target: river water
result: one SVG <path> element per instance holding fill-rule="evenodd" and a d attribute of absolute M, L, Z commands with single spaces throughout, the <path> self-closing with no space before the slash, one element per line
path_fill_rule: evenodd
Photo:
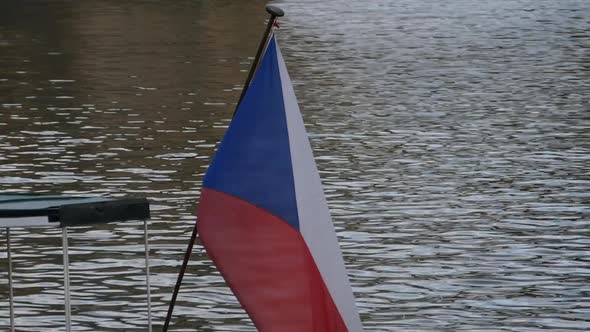
<path fill-rule="evenodd" d="M 590 331 L 590 2 L 586 0 L 438 0 L 308 1 L 277 1 L 287 13 L 277 33 L 306 122 L 366 331 Z M 263 1 L 21 1 L 0 1 L 0 187 L 1 191 L 149 197 L 152 209 L 150 228 L 154 323 L 162 324 L 176 276 L 192 228 L 203 175 L 230 118 L 265 23 Z M 142 223 L 134 222 L 70 230 L 74 331 L 145 331 L 145 317 Z M 17 330 L 42 332 L 63 330 L 61 241 L 58 229 L 13 229 Z M 202 249 L 197 245 L 179 298 L 171 331 L 256 331 Z M 7 330 L 6 250 L 0 250 L 0 330 Z M 0 247 L 5 249 L 5 236 L 1 233 Z"/>

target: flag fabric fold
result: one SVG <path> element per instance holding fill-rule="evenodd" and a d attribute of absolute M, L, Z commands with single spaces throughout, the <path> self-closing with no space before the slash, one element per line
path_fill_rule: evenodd
<path fill-rule="evenodd" d="M 230 125 L 205 176 L 198 211 L 198 233 L 203 246 L 250 317 L 259 331 L 304 332 L 309 331 L 320 332 L 363 331 L 350 285 L 309 142 L 288 73 L 274 35 L 270 39 L 255 76 Z"/>

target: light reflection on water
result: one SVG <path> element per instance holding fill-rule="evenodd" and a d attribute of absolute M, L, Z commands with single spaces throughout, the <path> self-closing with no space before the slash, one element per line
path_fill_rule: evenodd
<path fill-rule="evenodd" d="M 476 4 L 466 1 L 329 1 L 279 2 L 286 12 L 278 35 L 306 121 L 366 329 L 373 331 L 414 330 L 525 331 L 590 329 L 589 134 L 589 90 L 590 6 L 587 1 L 505 0 Z M 0 186 L 1 190 L 147 196 L 152 204 L 152 278 L 155 322 L 162 321 L 191 228 L 202 175 L 232 113 L 235 100 L 264 25 L 263 1 L 250 3 L 181 1 L 173 5 L 142 1 L 87 3 L 52 2 L 20 3 L 9 1 L 0 3 Z M 137 222 L 71 230 L 71 253 L 74 324 L 77 331 L 144 331 L 142 223 Z M 14 241 L 18 326 L 27 331 L 52 331 L 63 326 L 61 244 L 58 230 L 14 230 Z M 175 311 L 175 331 L 254 331 L 245 314 L 199 246 L 196 250 Z M 7 303 L 4 295 L 0 300 L 0 326 L 6 326 Z M 0 294 L 7 294 L 6 277 L 2 272 Z"/>

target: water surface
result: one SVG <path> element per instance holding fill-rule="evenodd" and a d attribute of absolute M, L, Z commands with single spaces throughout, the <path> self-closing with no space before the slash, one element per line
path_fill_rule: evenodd
<path fill-rule="evenodd" d="M 308 1 L 278 1 L 287 13 L 277 33 L 308 129 L 366 331 L 590 331 L 590 52 L 590 2 L 582 0 L 414 1 Z M 151 242 L 154 322 L 163 322 L 179 265 L 194 223 L 202 176 L 228 123 L 266 19 L 262 1 L 92 1 L 0 1 L 0 191 L 148 197 L 152 203 Z M 74 326 L 76 331 L 145 331 L 142 223 L 133 222 L 70 230 Z M 59 229 L 13 230 L 17 323 L 20 331 L 63 331 L 61 244 Z M 176 331 L 256 331 L 201 248 L 196 247 L 170 329 Z M 0 271 L 0 329 L 6 329 L 8 312 L 5 268 Z M 0 264 L 6 266 L 6 252 L 1 251 Z"/>

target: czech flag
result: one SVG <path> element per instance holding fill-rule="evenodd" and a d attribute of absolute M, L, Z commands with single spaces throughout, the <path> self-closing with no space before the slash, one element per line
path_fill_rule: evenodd
<path fill-rule="evenodd" d="M 276 332 L 318 332 L 363 331 L 350 285 L 302 118 L 285 64 L 273 34 L 255 76 L 236 113 L 205 176 L 198 212 L 198 231 L 202 244 L 259 331 Z"/>

